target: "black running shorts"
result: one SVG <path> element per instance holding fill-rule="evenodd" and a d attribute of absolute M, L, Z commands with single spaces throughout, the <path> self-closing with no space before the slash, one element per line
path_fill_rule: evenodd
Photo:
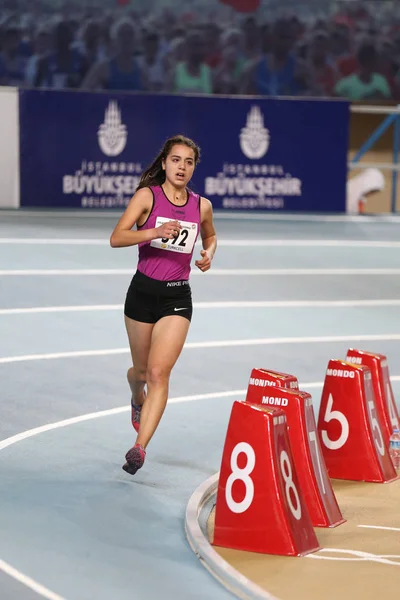
<path fill-rule="evenodd" d="M 148 323 L 155 323 L 163 317 L 172 315 L 187 318 L 190 322 L 193 311 L 191 290 L 189 282 L 185 280 L 177 281 L 161 281 L 150 278 L 138 271 L 137 271 L 133 277 L 127 292 L 124 309 L 125 316 L 136 321 Z"/>

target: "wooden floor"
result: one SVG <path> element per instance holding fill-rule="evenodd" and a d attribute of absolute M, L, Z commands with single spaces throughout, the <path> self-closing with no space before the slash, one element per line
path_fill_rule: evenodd
<path fill-rule="evenodd" d="M 400 480 L 387 484 L 374 484 L 332 480 L 335 494 L 343 515 L 347 522 L 333 529 L 314 528 L 322 550 L 306 557 L 299 558 L 265 555 L 214 547 L 220 556 L 241 573 L 280 600 L 347 600 L 353 599 L 374 600 L 392 595 L 398 598 L 400 578 Z M 212 543 L 214 527 L 214 510 L 208 519 L 208 536 Z"/>

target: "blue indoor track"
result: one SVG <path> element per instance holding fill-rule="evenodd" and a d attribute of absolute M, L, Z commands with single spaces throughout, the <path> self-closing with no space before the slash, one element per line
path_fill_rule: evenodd
<path fill-rule="evenodd" d="M 254 215 L 215 215 L 219 245 L 212 271 L 203 275 L 193 266 L 192 286 L 195 309 L 187 344 L 172 374 L 169 405 L 148 450 L 145 467 L 132 478 L 121 469 L 125 453 L 135 440 L 130 422 L 130 395 L 125 373 L 131 364 L 121 307 L 138 258 L 136 248 L 111 249 L 108 240 L 119 214 L 0 212 L 0 374 L 1 396 L 0 447 L 0 600 L 121 600 L 146 599 L 222 600 L 234 597 L 204 569 L 191 550 L 184 533 L 185 507 L 192 493 L 205 480 L 219 470 L 232 401 L 243 399 L 252 367 L 262 367 L 296 374 L 301 388 L 312 393 L 316 417 L 328 359 L 345 357 L 349 346 L 386 354 L 397 403 L 400 397 L 400 219 L 395 217 L 302 217 Z"/>

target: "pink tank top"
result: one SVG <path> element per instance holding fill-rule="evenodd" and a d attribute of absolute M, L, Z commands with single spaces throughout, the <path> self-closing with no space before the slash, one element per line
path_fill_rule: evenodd
<path fill-rule="evenodd" d="M 195 245 L 200 229 L 200 196 L 191 192 L 187 191 L 187 203 L 182 206 L 175 205 L 168 199 L 162 187 L 149 187 L 153 195 L 153 205 L 147 220 L 138 230 L 154 229 L 171 220 L 178 220 L 182 227 L 176 239 L 158 239 L 139 244 L 139 254 L 138 271 L 151 278 L 164 281 L 188 280 L 191 268 L 191 261 Z"/>

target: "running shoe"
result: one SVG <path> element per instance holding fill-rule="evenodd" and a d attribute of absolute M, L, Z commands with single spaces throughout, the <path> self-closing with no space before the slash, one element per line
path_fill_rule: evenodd
<path fill-rule="evenodd" d="M 134 475 L 143 465 L 145 460 L 146 452 L 144 448 L 139 444 L 135 444 L 135 446 L 128 451 L 125 456 L 127 462 L 122 466 L 123 470 L 132 475 Z"/>
<path fill-rule="evenodd" d="M 138 405 L 133 403 L 133 400 L 131 400 L 131 421 L 132 425 L 136 432 L 139 432 L 140 423 L 140 419 L 142 407 L 144 405 Z M 145 390 L 143 391 L 144 401 L 146 398 L 146 391 Z"/>
<path fill-rule="evenodd" d="M 132 425 L 136 432 L 139 432 L 140 422 L 140 418 L 142 407 L 142 405 L 138 405 L 131 403 L 131 419 Z"/>

